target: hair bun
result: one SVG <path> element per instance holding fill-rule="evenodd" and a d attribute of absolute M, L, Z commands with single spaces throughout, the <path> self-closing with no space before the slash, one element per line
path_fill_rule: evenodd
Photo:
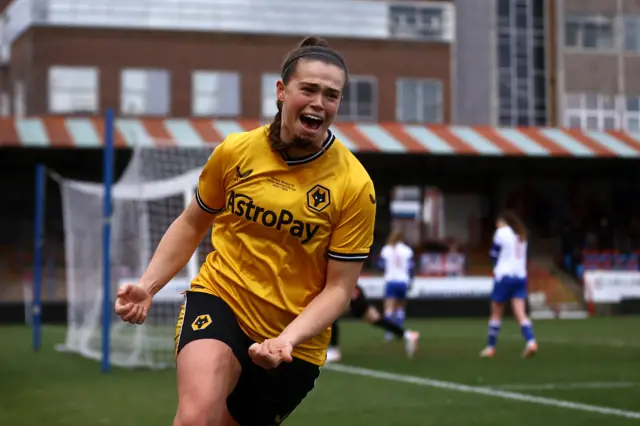
<path fill-rule="evenodd" d="M 301 43 L 299 45 L 300 48 L 305 47 L 328 47 L 328 44 L 326 40 L 320 37 L 317 37 L 311 36 L 304 39 L 303 39 Z"/>

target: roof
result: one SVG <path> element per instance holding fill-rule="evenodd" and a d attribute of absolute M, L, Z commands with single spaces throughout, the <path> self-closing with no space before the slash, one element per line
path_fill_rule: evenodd
<path fill-rule="evenodd" d="M 640 135 L 618 131 L 601 132 L 572 129 L 548 128 L 495 128 L 478 126 L 408 125 L 397 123 L 334 123 L 332 129 L 338 138 L 355 152 L 407 153 L 445 155 L 534 156 L 601 157 L 640 157 Z M 261 124 L 258 120 L 220 120 L 193 118 L 178 119 L 158 118 L 118 118 L 115 123 L 115 144 L 118 148 L 141 146 L 199 146 L 219 143 L 230 133 L 253 129 Z M 103 145 L 104 119 L 97 117 L 32 117 L 23 119 L 7 118 L 0 119 L 0 146 L 68 148 L 98 148 Z"/>

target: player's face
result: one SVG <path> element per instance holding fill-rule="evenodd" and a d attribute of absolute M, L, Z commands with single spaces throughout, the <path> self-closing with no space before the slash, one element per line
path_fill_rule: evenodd
<path fill-rule="evenodd" d="M 496 221 L 496 228 L 499 228 L 507 225 L 506 221 L 503 220 L 505 219 L 499 218 Z"/>
<path fill-rule="evenodd" d="M 296 70 L 287 84 L 278 81 L 277 91 L 278 99 L 283 102 L 282 118 L 285 134 L 292 139 L 293 145 L 301 149 L 321 144 L 325 139 L 327 130 L 334 119 L 338 109 L 345 81 L 345 72 L 337 66 L 314 60 L 300 60 L 297 65 Z"/>

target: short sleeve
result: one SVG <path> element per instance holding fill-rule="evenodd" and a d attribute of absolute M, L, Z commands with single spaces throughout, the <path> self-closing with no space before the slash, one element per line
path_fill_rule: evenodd
<path fill-rule="evenodd" d="M 503 244 L 503 235 L 498 228 L 495 232 L 489 254 L 492 259 L 496 259 L 499 255 L 501 248 Z"/>
<path fill-rule="evenodd" d="M 370 253 L 373 238 L 376 210 L 375 190 L 372 182 L 368 181 L 353 195 L 347 198 L 340 215 L 340 219 L 332 234 L 328 255 L 332 259 L 342 261 L 365 261 Z"/>
<path fill-rule="evenodd" d="M 385 245 L 381 251 L 380 257 L 382 258 L 380 259 L 388 260 L 390 256 L 390 247 L 386 245 Z"/>
<path fill-rule="evenodd" d="M 212 214 L 218 213 L 224 210 L 225 204 L 225 192 L 224 177 L 225 171 L 224 142 L 216 147 L 205 165 L 199 177 L 198 184 L 196 191 L 196 199 L 199 206 L 205 211 Z"/>

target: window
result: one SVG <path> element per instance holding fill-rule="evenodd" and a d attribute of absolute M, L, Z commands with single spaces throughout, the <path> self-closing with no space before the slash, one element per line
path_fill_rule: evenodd
<path fill-rule="evenodd" d="M 624 21 L 624 50 L 632 52 L 640 52 L 640 16 L 627 16 Z"/>
<path fill-rule="evenodd" d="M 389 30 L 392 37 L 402 39 L 436 40 L 441 41 L 451 41 L 453 34 L 453 19 L 450 5 L 430 4 L 416 5 L 394 4 L 389 4 L 390 26 Z"/>
<path fill-rule="evenodd" d="M 192 114 L 195 116 L 238 116 L 240 113 L 240 78 L 238 73 L 232 72 L 198 71 L 192 72 Z"/>
<path fill-rule="evenodd" d="M 273 118 L 277 112 L 277 104 L 276 106 L 277 98 L 276 85 L 278 80 L 280 79 L 280 75 L 275 73 L 262 74 L 262 98 L 262 107 L 261 109 L 263 118 Z"/>
<path fill-rule="evenodd" d="M 546 53 L 543 2 L 536 0 L 499 0 L 497 12 L 499 17 L 497 33 L 498 47 L 497 55 L 498 75 L 498 124 L 504 126 L 513 126 L 517 125 L 536 126 L 546 124 L 547 109 L 546 64 L 544 58 Z"/>
<path fill-rule="evenodd" d="M 97 113 L 99 110 L 99 94 L 98 69 L 94 67 L 78 67 L 54 66 L 49 68 L 48 75 L 48 106 L 49 112 L 58 114 L 77 113 Z"/>
<path fill-rule="evenodd" d="M 121 76 L 121 113 L 133 115 L 167 115 L 170 111 L 170 79 L 169 72 L 165 70 L 153 69 L 127 69 L 122 71 Z"/>
<path fill-rule="evenodd" d="M 617 129 L 620 127 L 619 118 L 617 111 L 618 97 L 613 95 L 609 95 L 594 93 L 567 93 L 565 101 L 565 126 L 576 128 L 581 128 L 591 130 L 602 130 Z"/>
<path fill-rule="evenodd" d="M 367 121 L 375 121 L 377 114 L 376 108 L 377 102 L 377 83 L 374 77 L 350 76 L 349 83 L 344 89 L 342 98 L 338 113 L 338 119 L 345 121 L 356 121 L 360 120 Z"/>
<path fill-rule="evenodd" d="M 630 132 L 640 132 L 640 97 L 636 96 L 631 96 L 626 99 L 624 125 L 624 129 Z"/>
<path fill-rule="evenodd" d="M 442 85 L 441 81 L 434 80 L 410 79 L 401 78 L 397 80 L 396 86 L 397 90 L 396 119 L 401 122 L 432 123 L 440 123 L 443 119 L 443 102 Z"/>
<path fill-rule="evenodd" d="M 614 22 L 612 17 L 596 15 L 569 14 L 565 23 L 565 43 L 567 47 L 573 47 L 587 49 L 612 49 L 614 46 Z"/>

